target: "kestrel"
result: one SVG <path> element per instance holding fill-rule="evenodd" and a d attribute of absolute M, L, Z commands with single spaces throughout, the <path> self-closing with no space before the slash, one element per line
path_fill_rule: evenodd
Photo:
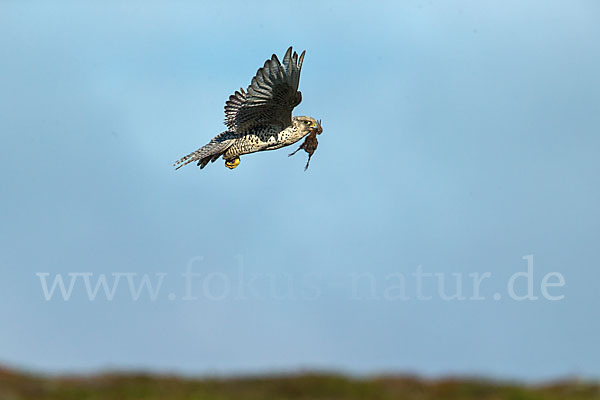
<path fill-rule="evenodd" d="M 262 151 L 278 149 L 292 144 L 311 134 L 307 141 L 300 147 L 309 153 L 309 161 L 316 148 L 316 135 L 323 131 L 320 122 L 311 117 L 303 116 L 292 116 L 292 109 L 302 101 L 302 94 L 298 89 L 301 69 L 305 53 L 304 50 L 300 56 L 290 47 L 285 54 L 282 64 L 274 53 L 256 73 L 246 91 L 241 89 L 230 96 L 225 106 L 225 123 L 227 130 L 217 135 L 206 145 L 175 162 L 176 169 L 193 162 L 202 168 L 222 156 L 226 167 L 233 169 L 239 165 L 241 155 Z"/>

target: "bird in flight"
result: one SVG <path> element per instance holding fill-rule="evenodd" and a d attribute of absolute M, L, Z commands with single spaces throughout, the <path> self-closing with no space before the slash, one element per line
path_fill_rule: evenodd
<path fill-rule="evenodd" d="M 246 91 L 241 89 L 230 96 L 225 105 L 225 123 L 227 130 L 214 137 L 209 143 L 175 162 L 174 166 L 178 169 L 194 161 L 202 170 L 209 162 L 213 162 L 222 156 L 226 167 L 233 169 L 240 165 L 240 155 L 281 148 L 297 142 L 308 135 L 306 140 L 297 151 L 303 148 L 309 155 L 309 161 L 316 148 L 316 135 L 322 133 L 321 123 L 310 116 L 292 116 L 292 111 L 302 100 L 302 93 L 298 90 L 300 73 L 305 53 L 304 50 L 300 56 L 289 47 L 281 63 L 274 53 L 256 73 Z"/>

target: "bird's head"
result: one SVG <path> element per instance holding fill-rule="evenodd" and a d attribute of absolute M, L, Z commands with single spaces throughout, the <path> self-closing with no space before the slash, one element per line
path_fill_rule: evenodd
<path fill-rule="evenodd" d="M 306 134 L 311 133 L 322 134 L 322 127 L 320 122 L 311 117 L 305 116 L 296 116 L 292 118 L 294 127 L 299 128 L 302 132 Z"/>

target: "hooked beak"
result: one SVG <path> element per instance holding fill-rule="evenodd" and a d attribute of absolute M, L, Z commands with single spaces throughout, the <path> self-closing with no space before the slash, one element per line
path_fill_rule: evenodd
<path fill-rule="evenodd" d="M 310 126 L 312 127 L 310 128 L 315 128 L 317 129 L 312 129 L 313 132 L 316 132 L 316 134 L 321 134 L 323 130 L 321 124 L 321 120 L 320 120 Z"/>

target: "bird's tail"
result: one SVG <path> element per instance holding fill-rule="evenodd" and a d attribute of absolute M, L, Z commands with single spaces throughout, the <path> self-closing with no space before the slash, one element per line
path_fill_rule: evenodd
<path fill-rule="evenodd" d="M 223 155 L 228 148 L 233 144 L 236 136 L 233 132 L 225 131 L 213 138 L 209 143 L 197 150 L 183 157 L 174 163 L 174 166 L 178 169 L 185 165 L 193 162 L 197 162 L 197 164 L 202 169 L 210 162 L 216 161 L 219 157 Z"/>

